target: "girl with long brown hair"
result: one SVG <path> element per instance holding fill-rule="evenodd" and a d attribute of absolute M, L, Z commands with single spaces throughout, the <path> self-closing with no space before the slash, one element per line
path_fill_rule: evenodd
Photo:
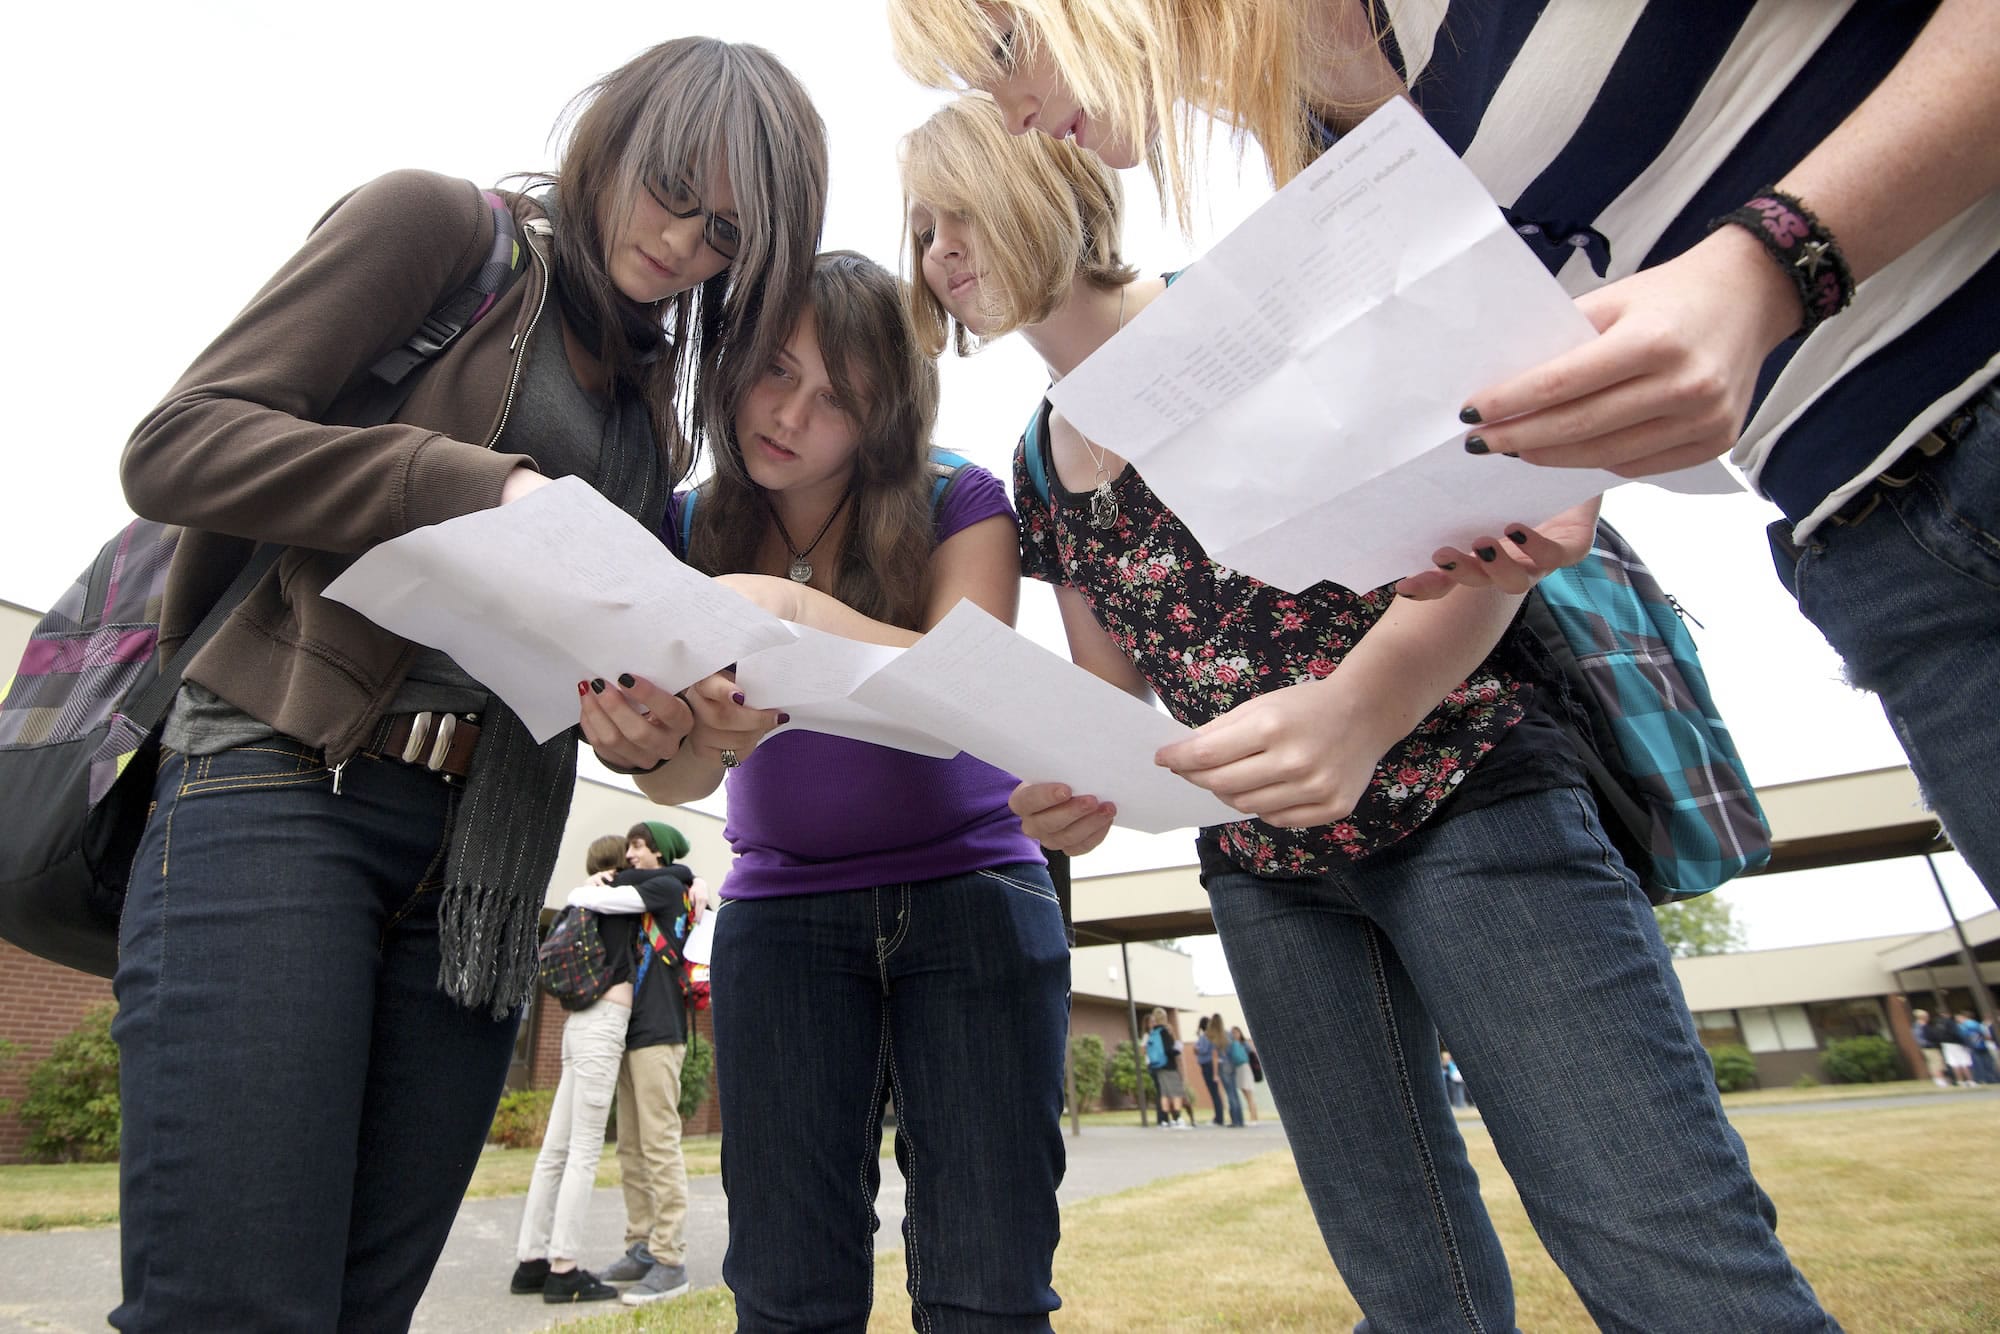
<path fill-rule="evenodd" d="M 171 654 L 260 543 L 282 554 L 191 663 L 166 726 L 155 799 L 124 907 L 117 979 L 123 1125 L 121 1201 L 124 1300 L 110 1318 L 122 1330 L 406 1329 L 449 1230 L 504 1084 L 519 1014 L 534 990 L 538 918 L 574 785 L 575 737 L 538 746 L 509 709 L 448 657 L 377 629 L 322 593 L 358 553 L 412 529 L 513 500 L 556 476 L 581 475 L 641 522 L 657 523 L 690 461 L 688 426 L 731 397 L 722 351 L 775 350 L 783 333 L 759 317 L 801 301 L 825 203 L 825 136 L 805 90 L 767 51 L 687 37 L 644 51 L 582 95 L 559 168 L 526 193 L 500 193 L 429 172 L 396 171 L 346 195 L 134 432 L 122 465 L 133 509 L 186 528 L 169 575 L 161 643 Z M 694 720 L 675 702 L 620 756 L 643 763 L 677 745 Z M 585 1290 L 574 1270 L 555 1295 Z M 450 308 L 457 333 L 429 318 Z"/>
<path fill-rule="evenodd" d="M 728 836 L 736 853 L 716 920 L 712 966 L 731 1240 L 724 1268 L 742 1329 L 861 1329 L 872 1304 L 872 1226 L 884 1105 L 894 1099 L 897 1155 L 906 1183 L 907 1285 L 915 1327 L 1044 1327 L 1058 1302 L 1050 1281 L 1064 1153 L 1059 1129 L 1069 962 L 1060 909 L 1039 848 L 1006 804 L 1014 779 L 966 754 L 940 760 L 782 725 L 784 700 L 748 699 L 727 674 L 689 689 L 695 722 L 676 754 L 637 781 L 657 802 L 684 803 L 728 783 Z M 1014 619 L 1020 571 L 1012 512 L 998 478 L 929 449 L 938 396 L 936 365 L 911 331 L 896 276 L 856 253 L 820 256 L 807 304 L 775 354 L 762 363 L 715 447 L 717 474 L 671 507 L 667 537 L 693 564 L 787 620 L 854 640 L 907 647 L 966 597 L 1004 621 Z M 608 686 L 585 703 L 584 730 L 603 754 L 637 769 L 645 755 L 619 750 L 671 696 Z"/>

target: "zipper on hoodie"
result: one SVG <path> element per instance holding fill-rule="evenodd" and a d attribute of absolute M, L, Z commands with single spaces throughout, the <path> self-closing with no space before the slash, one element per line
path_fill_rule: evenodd
<path fill-rule="evenodd" d="M 527 325 L 510 343 L 510 350 L 515 356 L 499 420 L 486 445 L 490 449 L 494 448 L 504 432 L 525 363 L 527 343 L 544 309 L 551 279 L 549 261 L 534 244 L 533 237 L 552 235 L 552 228 L 545 218 L 535 218 L 523 223 L 529 251 L 543 267 L 542 284 L 534 310 Z"/>

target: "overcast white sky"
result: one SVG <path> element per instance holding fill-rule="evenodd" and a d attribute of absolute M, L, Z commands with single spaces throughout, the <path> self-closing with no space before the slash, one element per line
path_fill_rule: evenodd
<path fill-rule="evenodd" d="M 808 84 L 830 129 L 833 185 L 824 242 L 896 264 L 900 232 L 894 144 L 939 101 L 895 68 L 877 0 L 737 0 L 733 3 L 387 4 L 363 0 L 331 7 L 236 3 L 29 5 L 11 17 L 0 69 L 15 257 L 4 369 L 8 415 L 0 514 L 0 598 L 39 609 L 53 599 L 125 517 L 115 462 L 128 431 L 343 191 L 386 170 L 417 165 L 491 183 L 508 172 L 551 165 L 547 135 L 569 96 L 649 43 L 695 30 L 769 46 Z M 1901 763 L 1901 753 L 1873 701 L 1841 684 L 1838 661 L 1773 578 L 1761 527 L 1775 512 L 1756 498 L 1692 499 L 1630 486 L 1606 502 L 1610 514 L 1704 627 L 1696 632 L 1719 702 L 1758 783 Z M 1759 948 L 1941 927 L 1945 913 L 1920 859 L 1749 881 L 1725 890 Z M 1001 472 L 1045 377 L 1028 349 L 1015 339 L 962 364 L 947 358 L 941 442 Z M 1213 214 L 1191 245 L 1160 223 L 1144 173 L 1129 173 L 1128 256 L 1147 269 L 1178 268 L 1269 193 L 1254 160 L 1241 176 L 1221 157 L 1214 167 Z M 1081 874 L 1188 860 L 1187 837 L 1121 835 L 1077 868 Z M 1938 859 L 1962 916 L 1994 906 L 1954 854 Z M 1029 590 L 1022 627 L 1055 646 L 1061 641 L 1046 592 Z M 1199 950 L 1204 982 L 1225 984 L 1212 949 Z"/>

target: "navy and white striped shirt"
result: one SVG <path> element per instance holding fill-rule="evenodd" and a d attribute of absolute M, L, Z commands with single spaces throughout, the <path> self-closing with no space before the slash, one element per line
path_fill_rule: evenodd
<path fill-rule="evenodd" d="M 1710 222 L 1782 176 L 1833 130 L 1896 64 L 1936 8 L 1935 0 L 1656 0 L 1376 0 L 1390 28 L 1389 53 L 1427 119 L 1481 179 L 1570 292 L 1576 295 L 1675 256 L 1703 238 Z M 1776 350 L 1763 370 L 1755 409 L 1733 458 L 1787 514 L 1801 538 L 1997 373 L 2000 349 L 2000 192 L 1993 193 L 1861 285 L 1848 312 Z"/>

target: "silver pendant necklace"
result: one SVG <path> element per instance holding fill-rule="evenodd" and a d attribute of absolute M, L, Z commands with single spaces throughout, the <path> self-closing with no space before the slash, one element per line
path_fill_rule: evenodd
<path fill-rule="evenodd" d="M 842 497 L 811 542 L 802 550 L 795 547 L 775 506 L 771 505 L 768 493 L 763 493 L 766 504 L 786 550 L 791 558 L 787 573 L 789 578 L 798 583 L 808 584 L 814 576 L 815 568 L 808 557 L 824 537 L 847 504 L 853 493 L 849 489 Z"/>
<path fill-rule="evenodd" d="M 1096 484 L 1089 497 L 1090 525 L 1097 530 L 1110 530 L 1116 528 L 1121 518 L 1121 509 L 1112 489 L 1112 481 L 1108 475 L 1102 455 L 1092 441 L 1078 433 L 1095 466 Z M 1118 325 L 1114 333 L 1122 330 L 1125 318 L 1127 286 L 1121 286 Z"/>

